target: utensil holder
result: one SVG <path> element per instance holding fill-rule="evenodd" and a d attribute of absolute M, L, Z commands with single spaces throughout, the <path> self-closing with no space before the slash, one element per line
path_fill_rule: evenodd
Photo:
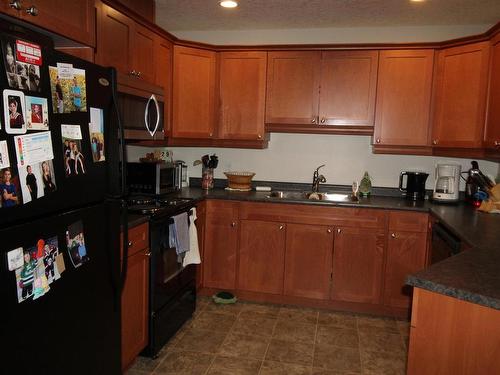
<path fill-rule="evenodd" d="M 206 190 L 208 190 L 213 189 L 214 185 L 214 170 L 213 168 L 209 168 L 203 167 L 202 170 L 202 188 Z"/>

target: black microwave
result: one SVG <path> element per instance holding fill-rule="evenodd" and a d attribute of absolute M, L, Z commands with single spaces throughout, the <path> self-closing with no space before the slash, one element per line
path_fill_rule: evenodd
<path fill-rule="evenodd" d="M 176 178 L 176 169 L 171 165 L 166 163 L 144 162 L 129 162 L 127 165 L 127 185 L 130 194 L 161 195 L 175 191 L 177 189 Z"/>

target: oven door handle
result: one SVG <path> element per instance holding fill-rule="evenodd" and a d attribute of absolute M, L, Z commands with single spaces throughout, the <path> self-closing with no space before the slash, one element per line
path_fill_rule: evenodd
<path fill-rule="evenodd" d="M 160 110 L 158 102 L 155 95 L 153 93 L 148 100 L 146 104 L 144 118 L 145 122 L 145 126 L 151 137 L 155 137 L 154 136 L 158 128 L 160 120 Z M 149 109 L 151 101 L 155 104 L 156 110 L 156 123 L 154 128 L 152 131 L 149 122 Z"/>

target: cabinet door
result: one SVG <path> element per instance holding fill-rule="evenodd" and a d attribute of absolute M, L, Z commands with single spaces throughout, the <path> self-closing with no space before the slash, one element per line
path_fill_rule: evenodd
<path fill-rule="evenodd" d="M 489 89 L 488 111 L 487 118 L 487 123 L 485 131 L 484 146 L 487 148 L 495 149 L 500 152 L 500 32 L 491 40 L 491 62 L 490 66 Z"/>
<path fill-rule="evenodd" d="M 235 289 L 238 236 L 238 203 L 226 202 L 214 202 L 208 201 L 207 205 L 203 256 L 204 258 L 203 274 L 204 286 L 206 287 L 226 289 Z"/>
<path fill-rule="evenodd" d="M 149 296 L 149 249 L 143 249 L 143 250 L 129 257 L 128 260 L 127 277 L 121 299 L 122 303 L 121 309 L 122 331 L 122 369 L 126 369 L 135 359 L 140 352 L 145 348 L 148 340 L 148 332 L 149 326 L 148 322 Z"/>
<path fill-rule="evenodd" d="M 177 46 L 174 46 L 173 89 L 173 114 L 172 133 L 173 137 L 186 138 L 212 138 L 214 135 L 214 104 L 215 86 L 216 56 L 215 52 L 200 49 Z"/>
<path fill-rule="evenodd" d="M 288 52 L 268 52 L 267 88 L 266 111 L 266 123 L 275 124 L 317 124 L 319 93 L 320 59 L 320 52 Z"/>
<path fill-rule="evenodd" d="M 393 232 L 389 234 L 388 242 L 386 264 L 384 294 L 384 305 L 399 308 L 409 308 L 412 296 L 412 287 L 405 284 L 406 276 L 425 268 L 427 247 L 427 237 L 426 232 Z"/>
<path fill-rule="evenodd" d="M 148 29 L 134 22 L 134 26 L 132 35 L 133 39 L 132 44 L 133 49 L 132 52 L 132 69 L 137 72 L 137 78 L 138 78 L 150 83 L 155 83 L 155 56 L 154 52 L 156 35 Z"/>
<path fill-rule="evenodd" d="M 155 50 L 154 48 L 155 55 L 154 59 L 155 63 L 155 79 L 156 85 L 163 87 L 164 93 L 164 132 L 166 136 L 170 135 L 171 125 L 170 127 L 171 119 L 171 107 L 172 75 L 172 43 L 165 39 L 158 36 L 156 36 L 155 45 Z"/>
<path fill-rule="evenodd" d="M 107 5 L 101 4 L 98 19 L 97 37 L 99 41 L 97 45 L 96 62 L 101 65 L 106 66 L 113 66 L 120 72 L 124 74 L 130 74 L 132 69 L 131 67 L 132 51 L 132 34 L 134 31 L 134 24 L 132 20 Z"/>
<path fill-rule="evenodd" d="M 285 247 L 285 235 L 286 229 L 285 224 L 264 221 L 250 220 L 241 220 L 239 260 L 238 289 L 256 292 L 279 294 L 283 294 L 284 265 Z"/>
<path fill-rule="evenodd" d="M 482 146 L 483 130 L 485 122 L 485 114 L 489 57 L 489 42 L 481 42 L 463 46 L 445 49 L 439 52 L 438 59 L 435 99 L 435 110 L 432 141 L 434 147 L 478 148 Z"/>
<path fill-rule="evenodd" d="M 429 131 L 431 100 L 434 54 L 434 50 L 398 50 L 396 51 L 381 51 L 380 53 L 374 137 L 374 144 L 379 145 L 412 146 L 429 146 Z"/>
<path fill-rule="evenodd" d="M 330 285 L 332 269 L 332 263 L 333 243 L 334 235 L 331 227 L 313 225 L 297 224 L 287 224 L 286 233 L 286 250 L 285 261 L 284 294 L 286 295 L 318 299 L 328 299 L 330 294 Z"/>
<path fill-rule="evenodd" d="M 262 139 L 264 134 L 264 123 L 266 80 L 267 52 L 222 52 L 219 57 L 220 65 L 220 113 L 219 136 L 226 139 Z"/>
<path fill-rule="evenodd" d="M 81 0 L 77 1 L 57 0 L 31 0 L 22 2 L 23 9 L 20 13 L 25 21 L 29 22 L 47 29 L 53 32 L 90 46 L 96 46 L 95 33 L 95 15 L 94 0 Z M 36 8 L 37 14 L 33 15 L 26 12 L 25 8 Z M 10 1 L 4 1 L 6 4 Z"/>
<path fill-rule="evenodd" d="M 378 63 L 378 51 L 332 51 L 322 53 L 321 66 L 321 81 L 319 109 L 320 125 L 341 125 L 374 126 L 375 100 Z"/>
<path fill-rule="evenodd" d="M 385 236 L 384 232 L 371 229 L 359 228 L 338 228 L 335 232 L 333 264 L 333 274 L 332 299 L 342 301 L 379 304 L 381 297 L 381 284 L 383 272 L 384 244 Z"/>

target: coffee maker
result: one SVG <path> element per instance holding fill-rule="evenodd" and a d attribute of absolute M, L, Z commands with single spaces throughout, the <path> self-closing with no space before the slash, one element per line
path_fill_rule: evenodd
<path fill-rule="evenodd" d="M 448 203 L 457 202 L 459 199 L 459 187 L 461 171 L 461 166 L 456 164 L 437 164 L 435 172 L 435 185 L 432 197 L 434 201 Z"/>

